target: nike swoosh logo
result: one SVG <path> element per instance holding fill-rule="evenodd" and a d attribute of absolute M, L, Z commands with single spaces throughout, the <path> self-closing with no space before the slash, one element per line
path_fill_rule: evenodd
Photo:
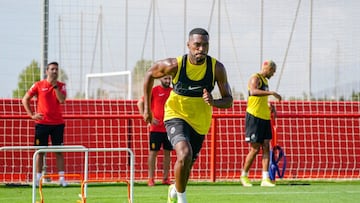
<path fill-rule="evenodd" d="M 189 85 L 188 90 L 195 90 L 200 89 L 203 87 L 199 86 L 190 86 Z"/>
<path fill-rule="evenodd" d="M 159 97 L 166 95 L 163 93 L 162 93 L 157 96 L 161 96 Z"/>

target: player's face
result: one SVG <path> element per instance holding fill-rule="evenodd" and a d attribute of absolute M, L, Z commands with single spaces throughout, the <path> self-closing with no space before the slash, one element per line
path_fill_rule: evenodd
<path fill-rule="evenodd" d="M 170 87 L 171 81 L 171 76 L 165 76 L 160 79 L 161 85 L 165 88 L 166 88 Z"/>
<path fill-rule="evenodd" d="M 209 37 L 206 35 L 205 35 L 194 34 L 189 37 L 189 40 L 187 44 L 189 51 L 189 58 L 191 63 L 196 64 L 201 64 L 205 62 L 206 56 L 208 52 L 209 46 Z"/>
<path fill-rule="evenodd" d="M 50 64 L 47 69 L 46 72 L 49 78 L 53 80 L 56 80 L 58 77 L 58 66 L 54 64 Z"/>
<path fill-rule="evenodd" d="M 276 71 L 276 68 L 272 67 L 268 67 L 267 73 L 266 76 L 269 80 L 275 73 Z"/>

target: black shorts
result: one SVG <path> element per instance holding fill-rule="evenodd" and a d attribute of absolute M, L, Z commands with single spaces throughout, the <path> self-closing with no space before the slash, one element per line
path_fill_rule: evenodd
<path fill-rule="evenodd" d="M 246 133 L 245 141 L 253 143 L 262 143 L 267 139 L 272 139 L 272 135 L 271 124 L 270 120 L 266 120 L 258 118 L 248 113 L 246 113 L 245 128 Z"/>
<path fill-rule="evenodd" d="M 150 150 L 153 151 L 159 151 L 162 145 L 164 150 L 171 150 L 173 149 L 171 144 L 169 140 L 166 132 L 150 132 L 150 137 L 149 142 Z"/>
<path fill-rule="evenodd" d="M 173 146 L 175 146 L 178 142 L 183 141 L 188 141 L 192 148 L 193 156 L 192 158 L 194 162 L 197 158 L 199 153 L 202 147 L 203 142 L 205 137 L 205 135 L 198 134 L 187 122 L 181 119 L 172 119 L 165 121 L 166 131 L 167 129 L 167 134 L 172 145 Z"/>
<path fill-rule="evenodd" d="M 50 134 L 51 140 L 51 144 L 55 146 L 56 145 L 63 145 L 63 140 L 64 130 L 65 124 L 55 125 L 49 125 L 39 124 L 35 124 L 35 136 L 34 145 L 37 146 L 48 146 L 48 142 L 49 136 Z"/>

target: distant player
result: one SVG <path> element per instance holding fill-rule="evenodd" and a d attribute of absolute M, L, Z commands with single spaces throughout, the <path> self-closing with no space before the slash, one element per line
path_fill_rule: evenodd
<path fill-rule="evenodd" d="M 164 123 L 164 107 L 172 89 L 170 86 L 171 82 L 171 76 L 165 76 L 160 79 L 160 85 L 153 87 L 151 95 L 151 109 L 153 114 L 153 118 L 150 127 L 150 135 L 149 142 L 150 150 L 148 160 L 148 186 L 154 186 L 155 184 L 154 178 L 155 170 L 156 158 L 162 145 L 164 150 L 163 167 L 163 177 L 162 184 L 168 185 L 172 184 L 169 178 L 170 162 L 170 154 L 172 147 L 167 135 L 166 130 Z M 142 97 L 138 102 L 137 105 L 142 116 L 144 112 L 144 101 Z"/>
<path fill-rule="evenodd" d="M 243 186 L 247 187 L 251 187 L 252 185 L 248 177 L 249 170 L 256 156 L 262 147 L 262 179 L 261 186 L 270 187 L 276 186 L 270 181 L 268 169 L 269 168 L 270 146 L 270 141 L 272 138 L 272 133 L 270 120 L 271 116 L 271 111 L 274 111 L 274 107 L 268 104 L 268 96 L 272 95 L 280 101 L 281 97 L 278 93 L 269 90 L 268 81 L 274 74 L 276 71 L 276 64 L 271 60 L 267 60 L 263 62 L 261 71 L 252 75 L 248 83 L 248 92 L 249 94 L 246 112 L 245 129 L 246 132 L 245 141 L 251 144 L 250 152 L 247 155 L 240 180 Z"/>
<path fill-rule="evenodd" d="M 34 146 L 48 146 L 48 140 L 50 134 L 52 145 L 63 145 L 63 139 L 65 123 L 62 114 L 61 104 L 65 102 L 66 96 L 66 90 L 65 83 L 58 81 L 59 70 L 57 62 L 52 62 L 47 65 L 46 72 L 47 78 L 43 80 L 34 83 L 25 95 L 22 100 L 23 105 L 27 113 L 35 122 L 35 135 Z M 56 163 L 59 175 L 60 176 L 59 181 L 61 186 L 66 186 L 67 184 L 64 178 L 64 158 L 62 152 L 56 152 Z M 44 153 L 39 153 L 36 159 L 36 165 L 37 177 L 36 183 L 39 184 L 39 180 L 42 175 L 43 161 Z M 35 111 L 32 110 L 30 106 L 30 99 L 35 96 L 37 97 L 37 107 Z"/>

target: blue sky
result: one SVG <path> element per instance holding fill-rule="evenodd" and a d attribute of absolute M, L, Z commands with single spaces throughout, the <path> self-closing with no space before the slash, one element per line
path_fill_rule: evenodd
<path fill-rule="evenodd" d="M 36 0 L 26 1 L 27 0 L 17 1 L 12 1 L 0 0 L 0 28 L 0 58 L 1 70 L 0 79 L 3 85 L 0 85 L 0 98 L 12 98 L 12 91 L 17 88 L 18 77 L 22 70 L 31 63 L 33 59 L 40 61 L 40 39 L 41 27 L 40 20 L 41 16 L 39 10 L 41 12 L 40 1 Z"/>
<path fill-rule="evenodd" d="M 335 91 L 342 92 L 348 91 L 354 88 L 359 89 L 360 59 L 360 28 L 359 19 L 360 1 L 352 0 L 319 0 L 314 2 L 313 39 L 312 89 L 319 94 L 326 94 L 329 98 Z M 217 5 L 215 5 L 214 15 L 210 18 L 212 0 L 187 0 L 188 5 L 186 33 L 193 27 L 210 27 L 210 54 L 223 62 L 228 71 L 230 84 L 238 90 L 244 91 L 248 77 L 259 69 L 259 1 L 245 0 L 222 0 L 221 11 L 222 20 L 220 46 L 218 46 Z M 297 1 L 277 0 L 272 0 L 271 4 L 265 0 L 264 11 L 264 43 L 263 58 L 270 58 L 276 61 L 278 65 L 278 72 L 270 81 L 270 88 L 275 89 L 279 82 L 279 93 L 288 96 L 300 96 L 308 90 L 308 75 L 309 1 L 301 1 L 292 39 L 289 44 L 290 34 L 296 11 Z M 12 91 L 17 88 L 18 76 L 34 59 L 40 63 L 41 55 L 41 18 L 42 13 L 41 0 L 26 0 L 12 1 L 0 0 L 0 57 L 1 71 L 0 78 L 4 85 L 0 86 L 0 98 L 8 98 L 12 96 Z M 56 15 L 61 12 L 77 12 L 78 6 L 88 2 L 95 5 L 99 3 L 103 4 L 105 25 L 115 23 L 117 27 L 104 27 L 105 44 L 104 59 L 106 67 L 112 67 L 111 71 L 124 70 L 124 55 L 122 46 L 124 21 L 123 11 L 124 1 L 113 1 L 109 0 L 89 1 L 81 0 L 77 1 L 63 0 L 63 5 L 52 10 Z M 183 35 L 183 6 L 182 1 L 172 0 L 157 0 L 159 4 L 157 9 L 156 28 L 155 60 L 177 56 L 183 54 L 185 42 Z M 146 23 L 148 19 L 150 0 L 130 0 L 129 5 L 129 39 L 128 70 L 133 67 L 144 49 L 144 56 L 147 60 L 152 58 L 151 26 L 145 43 Z M 72 62 L 72 67 L 67 66 L 65 70 L 70 77 L 77 77 L 71 81 L 78 81 L 81 76 L 78 71 L 77 62 L 73 63 L 73 57 L 78 55 L 76 26 L 64 25 L 63 36 L 74 36 L 74 38 L 67 38 L 62 48 L 65 53 L 60 53 L 64 63 Z M 58 41 L 54 38 L 50 40 L 49 60 L 59 60 L 60 56 Z M 56 19 L 53 18 L 51 32 L 56 34 Z M 94 45 L 89 43 L 87 51 L 90 56 Z M 80 86 L 73 82 L 68 87 L 73 88 Z M 95 7 L 90 11 L 95 14 L 99 9 Z M 112 41 L 112 36 L 116 34 L 118 38 Z M 96 22 L 96 14 L 93 18 L 92 23 Z M 64 23 L 67 16 L 63 13 Z M 221 48 L 221 57 L 217 54 Z M 279 76 L 282 68 L 283 76 Z M 99 72 L 98 68 L 92 72 Z M 92 40 L 90 35 L 86 38 Z M 55 0 L 50 3 L 60 2 Z"/>

